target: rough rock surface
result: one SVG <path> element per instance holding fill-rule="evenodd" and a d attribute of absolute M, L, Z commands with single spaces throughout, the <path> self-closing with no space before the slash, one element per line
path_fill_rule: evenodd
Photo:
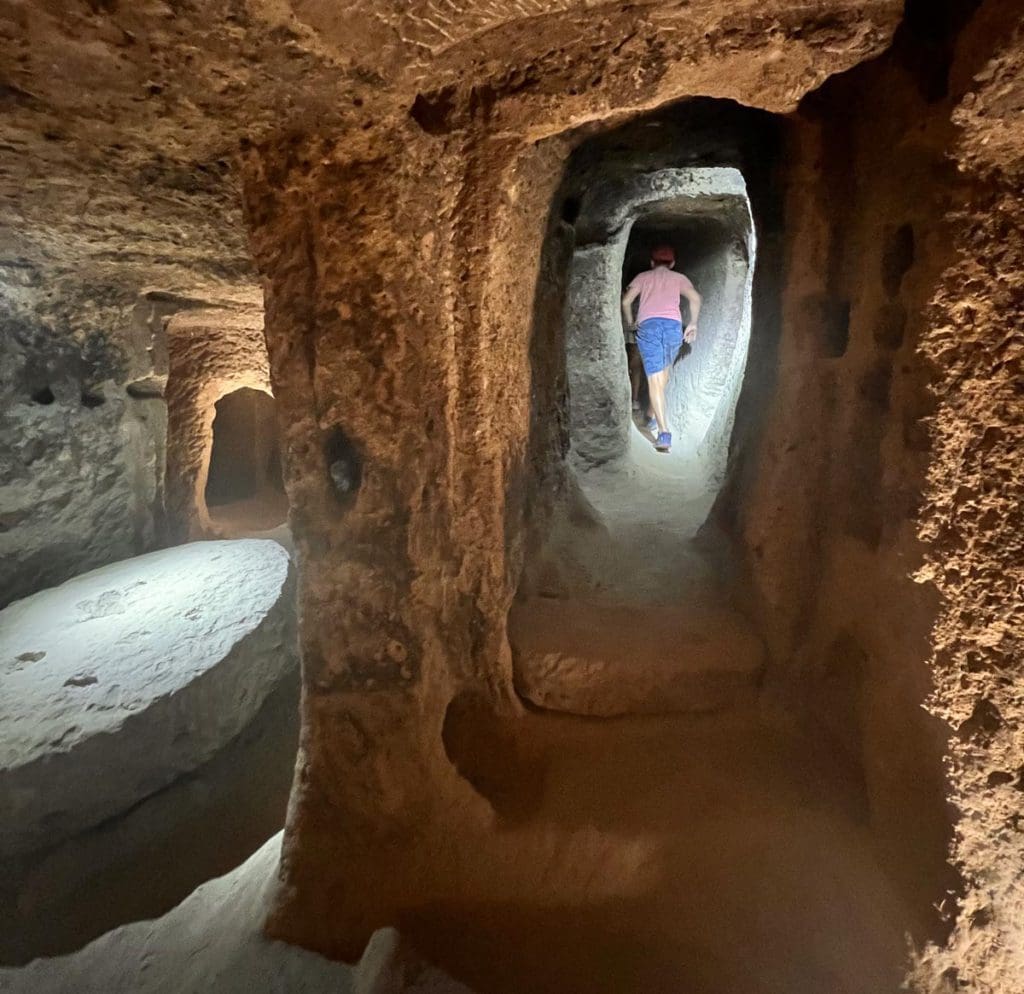
<path fill-rule="evenodd" d="M 955 730 L 949 741 L 949 770 L 953 800 L 960 812 L 952 855 L 966 882 L 948 947 L 928 952 L 917 979 L 921 990 L 962 989 L 988 994 L 1020 990 L 1024 976 L 1024 874 L 1024 684 L 1019 671 L 1024 652 L 1024 497 L 1020 461 L 1024 432 L 1024 207 L 1021 196 L 1024 168 L 1020 67 L 1024 54 L 1024 14 L 1015 3 L 987 5 L 965 32 L 951 74 L 954 81 L 972 89 L 954 114 L 960 129 L 954 151 L 967 185 L 950 221 L 957 255 L 945 271 L 929 308 L 930 327 L 921 348 L 936 367 L 933 460 L 929 469 L 920 531 L 929 555 L 919 578 L 935 583 L 943 597 L 933 634 L 935 689 L 929 707 Z"/>
<path fill-rule="evenodd" d="M 497 26 L 475 41 L 473 78 L 446 73 L 468 53 L 455 44 L 434 63 L 433 85 L 410 101 L 411 113 L 377 131 L 373 150 L 323 134 L 261 142 L 245 160 L 245 202 L 257 264 L 266 279 L 266 326 L 272 381 L 285 426 L 286 480 L 303 582 L 304 738 L 286 838 L 280 902 L 269 924 L 271 933 L 340 957 L 356 957 L 373 928 L 395 921 L 405 908 L 443 901 L 467 889 L 481 901 L 501 901 L 511 885 L 483 867 L 503 781 L 516 776 L 515 745 L 471 746 L 477 735 L 505 743 L 507 722 L 516 711 L 506 625 L 524 548 L 526 503 L 557 452 L 533 447 L 529 428 L 556 413 L 563 357 L 552 350 L 531 369 L 531 301 L 538 281 L 546 223 L 570 143 L 556 136 L 593 121 L 636 112 L 696 92 L 786 113 L 823 78 L 882 50 L 900 14 L 899 4 L 780 5 L 769 20 L 750 3 L 664 7 L 600 8 L 581 32 L 576 11 Z M 372 869 L 382 860 L 402 869 L 383 878 Z M 339 464 L 358 488 L 337 488 Z"/>
<path fill-rule="evenodd" d="M 126 557 L 152 545 L 155 535 L 155 515 L 163 479 L 165 412 L 158 385 L 166 374 L 166 355 L 161 353 L 153 323 L 159 302 L 82 294 L 61 300 L 64 313 L 42 318 L 28 309 L 33 287 L 12 288 L 0 279 L 0 606 L 110 560 Z M 148 389 L 133 389 L 132 384 L 153 384 Z M 121 333 L 111 338 L 112 325 Z"/>
<path fill-rule="evenodd" d="M 159 919 L 117 928 L 73 955 L 36 961 L 21 969 L 0 969 L 0 990 L 7 994 L 58 994 L 72 990 L 82 994 L 236 994 L 418 994 L 471 994 L 470 990 L 409 954 L 394 931 L 388 930 L 375 934 L 358 966 L 350 967 L 261 936 L 261 925 L 267 911 L 282 839 L 278 833 L 232 873 L 204 884 L 175 909 Z"/>
<path fill-rule="evenodd" d="M 37 958 L 68 954 L 116 927 L 165 915 L 203 883 L 236 868 L 282 828 L 287 807 L 299 738 L 299 673 L 297 667 L 279 681 L 251 722 L 210 760 L 119 814 L 50 848 L 0 858 L 0 965 L 17 966 Z"/>
<path fill-rule="evenodd" d="M 7 853 L 47 846 L 123 811 L 211 757 L 247 724 L 281 676 L 294 666 L 294 591 L 288 554 L 274 541 L 247 540 L 191 544 L 112 564 L 8 606 L 0 616 L 0 685 L 3 714 L 0 736 L 0 844 Z"/>
<path fill-rule="evenodd" d="M 1014 220 L 1020 212 L 1005 136 L 1019 116 L 1006 111 L 1014 91 L 1005 66 L 1020 58 L 1020 5 L 986 3 L 957 37 L 935 38 L 931 50 L 915 48 L 912 38 L 929 16 L 923 9 L 911 19 L 889 57 L 828 84 L 802 108 L 805 126 L 791 134 L 787 256 L 777 374 L 752 384 L 736 422 L 764 424 L 760 453 L 743 479 L 751 486 L 719 508 L 737 516 L 759 603 L 759 624 L 779 665 L 769 671 L 772 691 L 783 681 L 818 717 L 816 737 L 861 758 L 869 815 L 890 872 L 940 909 L 933 948 L 914 982 L 922 991 L 1007 991 L 1020 989 L 1019 937 L 1012 922 L 1019 911 L 1021 793 L 1013 787 L 1020 766 L 1018 684 L 1009 673 L 1016 627 L 1019 526 L 1007 454 L 1020 436 L 1012 394 L 1021 379 L 1013 328 L 1019 323 L 1020 267 Z M 957 877 L 940 867 L 953 842 L 954 864 L 966 873 L 967 895 L 957 908 Z M 733 445 L 748 446 L 751 433 L 745 427 Z M 845 111 L 855 100 L 864 117 Z"/>

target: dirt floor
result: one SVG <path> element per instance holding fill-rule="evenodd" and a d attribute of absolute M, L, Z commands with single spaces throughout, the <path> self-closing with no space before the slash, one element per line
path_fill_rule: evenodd
<path fill-rule="evenodd" d="M 715 496 L 715 487 L 693 445 L 678 444 L 669 455 L 656 452 L 645 429 L 631 428 L 626 456 L 588 471 L 577 467 L 576 482 L 537 561 L 530 566 L 509 620 L 519 694 L 540 706 L 587 715 L 703 710 L 722 706 L 741 697 L 753 698 L 765 666 L 764 646 L 742 611 L 727 541 L 711 529 L 701 532 Z"/>
<path fill-rule="evenodd" d="M 886 994 L 900 990 L 906 971 L 908 934 L 923 942 L 931 925 L 900 895 L 870 837 L 863 773 L 761 701 L 754 688 L 710 714 L 593 719 L 537 710 L 528 715 L 522 737 L 545 772 L 543 796 L 532 818 L 553 832 L 593 831 L 621 839 L 621 849 L 647 852 L 642 887 L 629 896 L 586 908 L 519 905 L 429 907 L 403 924 L 403 930 L 443 969 L 483 994 L 563 993 L 630 994 Z M 725 541 L 702 528 L 713 501 L 696 454 L 678 446 L 669 458 L 654 452 L 644 434 L 634 432 L 628 459 L 577 476 L 584 504 L 561 517 L 542 556 L 536 599 L 521 599 L 512 613 L 511 640 L 532 647 L 554 604 L 562 625 L 548 625 L 550 651 L 582 652 L 571 622 L 586 607 L 589 640 L 605 647 L 631 646 L 635 683 L 651 682 L 660 655 L 670 663 L 663 688 L 647 687 L 645 696 L 679 711 L 679 674 L 699 644 L 682 634 L 653 654 L 658 618 L 670 615 L 717 645 L 691 688 L 695 701 L 734 665 L 741 636 L 749 634 Z M 582 700 L 574 683 L 564 699 Z M 596 864 L 594 875 L 615 870 Z"/>
<path fill-rule="evenodd" d="M 890 885 L 875 856 L 864 824 L 858 784 L 844 777 L 816 745 L 753 709 L 703 717 L 629 718 L 599 721 L 547 714 L 528 716 L 529 736 L 548 763 L 543 799 L 535 818 L 559 831 L 591 828 L 621 837 L 623 850 L 641 841 L 650 854 L 646 889 L 626 900 L 591 908 L 515 906 L 430 907 L 402 922 L 403 931 L 442 968 L 483 994 L 565 994 L 568 990 L 600 994 L 886 994 L 898 991 L 905 969 L 906 933 L 921 935 L 922 925 Z"/>
<path fill-rule="evenodd" d="M 279 530 L 285 525 L 288 511 L 287 499 L 283 493 L 267 488 L 257 496 L 224 504 L 209 506 L 209 512 L 212 532 L 220 537 L 233 538 L 255 536 L 265 536 Z"/>
<path fill-rule="evenodd" d="M 772 715 L 752 708 L 713 715 L 592 720 L 539 712 L 526 714 L 522 736 L 545 770 L 542 797 L 530 799 L 529 830 L 594 834 L 620 840 L 621 850 L 646 853 L 633 894 L 598 906 L 426 906 L 400 923 L 402 931 L 424 956 L 480 994 L 640 994 L 896 994 L 905 970 L 907 932 L 921 937 L 923 925 L 892 888 L 874 852 L 864 823 L 861 785 L 819 748 Z M 109 926 L 158 914 L 180 899 L 183 880 L 201 881 L 234 865 L 281 822 L 284 783 L 276 771 L 294 733 L 294 683 L 290 682 L 264 710 L 254 728 L 204 773 L 167 792 L 213 795 L 230 771 L 235 787 L 215 804 L 167 826 L 164 836 L 90 879 L 57 914 L 52 907 L 37 909 L 32 951 L 66 951 Z M 190 955 L 191 970 L 203 973 L 202 958 L 215 954 L 200 947 Z M 605 871 L 598 859 L 592 869 L 597 878 Z"/>
<path fill-rule="evenodd" d="M 708 479 L 707 467 L 692 444 L 680 443 L 668 455 L 654 451 L 651 432 L 641 427 L 642 417 L 635 415 L 627 452 L 622 458 L 596 468 L 576 470 L 577 498 L 557 514 L 537 572 L 546 595 L 588 596 L 599 592 L 628 603 L 655 603 L 675 606 L 696 601 L 720 604 L 729 599 L 725 589 L 730 583 L 727 551 L 711 537 L 703 542 L 696 538 L 710 511 L 718 488 Z"/>

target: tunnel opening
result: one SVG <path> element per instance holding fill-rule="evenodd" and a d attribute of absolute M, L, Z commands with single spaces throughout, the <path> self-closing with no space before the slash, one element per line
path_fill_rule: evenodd
<path fill-rule="evenodd" d="M 258 301 L 247 301 L 233 310 L 194 305 L 179 309 L 165 321 L 169 370 L 166 389 L 167 417 L 164 505 L 160 531 L 163 545 L 175 545 L 189 540 L 267 535 L 290 543 L 277 425 L 276 402 L 272 396 L 262 306 Z"/>
<path fill-rule="evenodd" d="M 590 501 L 602 504 L 613 474 L 627 475 L 637 495 L 662 490 L 664 499 L 692 504 L 692 514 L 678 526 L 692 535 L 705 519 L 726 472 L 729 442 L 749 344 L 756 243 L 745 182 L 738 169 L 729 168 L 657 169 L 617 195 L 626 199 L 616 209 L 626 214 L 620 229 L 606 241 L 577 248 L 571 264 L 566 309 L 571 455 L 576 473 Z M 674 434 L 671 452 L 653 452 L 654 433 L 646 425 L 653 412 L 646 397 L 631 425 L 625 390 L 645 382 L 639 356 L 621 347 L 636 336 L 624 328 L 619 296 L 637 275 L 650 269 L 650 253 L 658 244 L 673 247 L 679 255 L 674 270 L 688 276 L 703 298 L 697 339 L 673 351 L 666 393 L 667 428 Z M 683 299 L 675 313 L 690 320 L 688 303 Z M 623 354 L 634 364 L 623 376 Z"/>
<path fill-rule="evenodd" d="M 244 387 L 225 395 L 216 402 L 208 469 L 204 495 L 210 518 L 216 528 L 240 533 L 272 530 L 286 520 L 287 507 L 282 480 L 275 400 L 270 394 L 261 390 Z"/>
<path fill-rule="evenodd" d="M 833 900 L 811 880 L 811 863 L 849 881 L 847 913 L 856 920 L 876 979 L 900 974 L 899 935 L 942 939 L 945 926 L 933 912 L 936 897 L 955 884 L 943 860 L 949 837 L 938 724 L 920 715 L 927 677 L 919 642 L 934 606 L 897 578 L 891 559 L 908 553 L 892 522 L 908 513 L 891 505 L 887 516 L 863 494 L 884 492 L 884 474 L 900 478 L 901 501 L 920 487 L 920 458 L 903 451 L 880 417 L 898 409 L 899 437 L 923 409 L 924 377 L 913 358 L 915 315 L 943 257 L 922 255 L 920 230 L 935 230 L 932 201 L 895 220 L 881 204 L 919 168 L 906 161 L 892 178 L 872 160 L 871 144 L 859 134 L 837 137 L 826 107 L 849 100 L 843 81 L 789 119 L 772 118 L 723 101 L 688 101 L 579 142 L 553 201 L 535 320 L 533 361 L 556 415 L 536 416 L 534 431 L 558 460 L 540 476 L 557 495 L 532 541 L 508 622 L 516 691 L 538 718 L 557 712 L 602 719 L 650 715 L 648 747 L 676 754 L 663 733 L 688 743 L 686 760 L 732 778 L 736 808 L 710 798 L 721 787 L 683 776 L 681 806 L 717 812 L 714 848 L 691 853 L 695 872 L 722 872 L 712 900 L 730 922 L 744 887 L 743 826 L 730 818 L 763 788 L 774 798 L 757 818 L 762 842 L 793 829 L 813 859 L 786 869 L 774 853 L 762 869 L 779 876 L 775 897 L 796 917 Z M 698 347 L 674 362 L 671 417 L 683 443 L 668 457 L 656 452 L 632 404 L 620 308 L 621 290 L 648 265 L 652 245 L 667 242 L 705 300 Z M 852 166 L 822 154 L 845 141 L 861 152 L 863 216 L 833 210 Z M 869 590 L 873 582 L 906 606 L 907 626 L 900 640 L 880 633 Z M 614 806 L 612 794 L 578 787 L 568 759 L 552 757 L 547 776 L 583 804 Z M 638 745 L 615 727 L 580 765 L 603 762 L 612 738 L 623 756 Z M 786 800 L 811 791 L 822 804 L 809 821 L 791 822 Z M 707 989 L 760 989 L 752 976 L 729 979 L 718 963 Z M 644 781 L 640 760 L 614 797 L 663 787 Z M 604 907 L 594 914 L 612 934 L 632 912 Z M 711 926 L 696 942 L 709 963 L 719 947 Z M 887 83 L 865 67 L 856 82 L 880 93 Z M 719 866 L 719 842 L 734 830 L 737 849 Z M 747 780 L 754 755 L 766 761 L 757 790 Z M 808 905 L 781 879 L 804 880 Z M 553 351 L 565 359 L 552 373 L 544 364 Z M 850 956 L 837 943 L 823 958 Z M 808 964 L 823 951 L 801 949 Z"/>
<path fill-rule="evenodd" d="M 655 432 L 646 426 L 652 413 L 641 362 L 636 380 L 640 386 L 639 408 L 633 407 L 629 455 L 638 470 L 676 478 L 678 496 L 703 495 L 708 512 L 723 480 L 736 404 L 744 371 L 751 324 L 751 291 L 757 249 L 744 194 L 741 203 L 718 197 L 702 211 L 687 203 L 676 208 L 662 203 L 638 217 L 630 231 L 622 268 L 622 290 L 627 289 L 634 277 L 650 268 L 651 253 L 659 246 L 670 246 L 676 254 L 675 270 L 687 276 L 702 296 L 698 336 L 693 344 L 684 342 L 673 357 L 666 395 L 668 420 L 673 437 L 672 451 L 652 460 L 636 434 L 653 443 Z M 685 299 L 680 310 L 684 326 L 693 318 Z M 706 517 L 706 512 L 688 528 L 695 531 Z"/>
<path fill-rule="evenodd" d="M 554 207 L 548 252 L 558 258 L 563 288 L 558 330 L 539 329 L 564 356 L 566 454 L 561 466 L 561 490 L 550 520 L 526 566 L 509 623 L 518 691 L 536 706 L 590 715 L 703 711 L 754 699 L 765 668 L 764 648 L 738 606 L 730 538 L 710 515 L 729 471 L 731 442 L 755 318 L 762 377 L 770 367 L 776 332 L 777 261 L 758 269 L 755 203 L 765 232 L 774 237 L 779 217 L 774 175 L 780 123 L 768 115 L 724 101 L 694 99 L 582 142 L 570 159 Z M 671 453 L 656 452 L 643 405 L 634 411 L 621 294 L 636 274 L 649 269 L 651 249 L 666 242 L 676 248 L 678 272 L 688 275 L 703 298 L 697 339 L 674 355 L 665 401 L 674 438 Z M 611 617 L 631 636 L 608 633 Z"/>

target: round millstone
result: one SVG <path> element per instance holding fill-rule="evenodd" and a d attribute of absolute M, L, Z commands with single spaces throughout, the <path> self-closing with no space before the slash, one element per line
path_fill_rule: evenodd
<path fill-rule="evenodd" d="M 289 555 L 279 544 L 265 539 L 193 543 L 114 563 L 14 603 L 0 612 L 0 852 L 11 853 L 46 847 L 114 816 L 211 758 L 251 720 L 271 689 L 296 662 L 294 593 Z"/>

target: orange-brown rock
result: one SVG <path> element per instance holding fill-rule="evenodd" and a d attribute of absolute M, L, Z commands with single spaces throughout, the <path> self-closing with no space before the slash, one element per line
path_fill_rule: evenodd
<path fill-rule="evenodd" d="M 602 734 L 576 718 L 529 715 L 515 688 L 508 611 L 530 632 L 529 605 L 544 597 L 549 618 L 629 585 L 615 573 L 641 559 L 600 555 L 614 524 L 580 498 L 589 484 L 574 459 L 565 288 L 574 245 L 622 235 L 583 229 L 579 205 L 602 181 L 707 166 L 742 170 L 756 234 L 750 345 L 721 491 L 708 520 L 661 550 L 691 572 L 689 590 L 728 589 L 717 651 L 737 632 L 766 726 L 736 739 L 803 772 L 800 747 L 831 773 L 844 830 L 793 837 L 829 838 L 862 907 L 884 907 L 882 966 L 826 956 L 807 974 L 864 993 L 902 980 L 905 932 L 914 942 L 919 990 L 1012 994 L 1021 987 L 1022 757 L 1020 444 L 1024 10 L 1018 0 L 695 0 L 691 2 L 214 0 L 209 2 L 44 1 L 0 4 L 2 319 L 0 544 L 4 601 L 161 542 L 208 531 L 201 500 L 214 396 L 230 384 L 273 390 L 298 569 L 303 666 L 302 741 L 269 934 L 353 961 L 379 925 L 528 929 L 508 909 L 542 909 L 553 932 L 573 920 L 566 946 L 604 945 L 594 922 L 613 904 L 622 924 L 652 893 L 666 827 L 603 819 L 576 790 L 558 743 Z M 785 858 L 788 807 L 774 822 L 769 873 L 734 821 L 735 892 L 703 884 L 722 899 L 721 930 L 748 905 L 748 880 L 802 882 Z M 590 640 L 597 659 L 603 624 L 617 626 L 616 680 L 629 680 L 630 604 L 618 600 L 605 618 L 588 607 L 586 640 L 566 624 L 557 644 Z M 772 975 L 732 973 L 696 946 L 700 989 L 772 989 Z M 658 599 L 657 655 L 670 655 L 695 616 L 688 601 Z M 559 970 L 519 965 L 504 981 L 558 989 Z M 812 787 L 788 772 L 777 784 L 799 812 Z M 451 958 L 472 974 L 494 947 L 469 945 Z M 730 781 L 753 793 L 766 767 L 752 761 Z M 610 377 L 608 410 L 626 411 L 625 379 Z M 714 831 L 700 825 L 707 864 L 714 864 Z M 622 712 L 650 710 L 630 686 Z M 624 717 L 607 740 L 623 744 L 633 727 Z M 698 796 L 719 804 L 724 793 L 708 782 Z M 545 768 L 570 799 L 551 797 Z M 631 812 L 619 790 L 603 802 Z M 637 951 L 624 940 L 616 967 Z"/>

